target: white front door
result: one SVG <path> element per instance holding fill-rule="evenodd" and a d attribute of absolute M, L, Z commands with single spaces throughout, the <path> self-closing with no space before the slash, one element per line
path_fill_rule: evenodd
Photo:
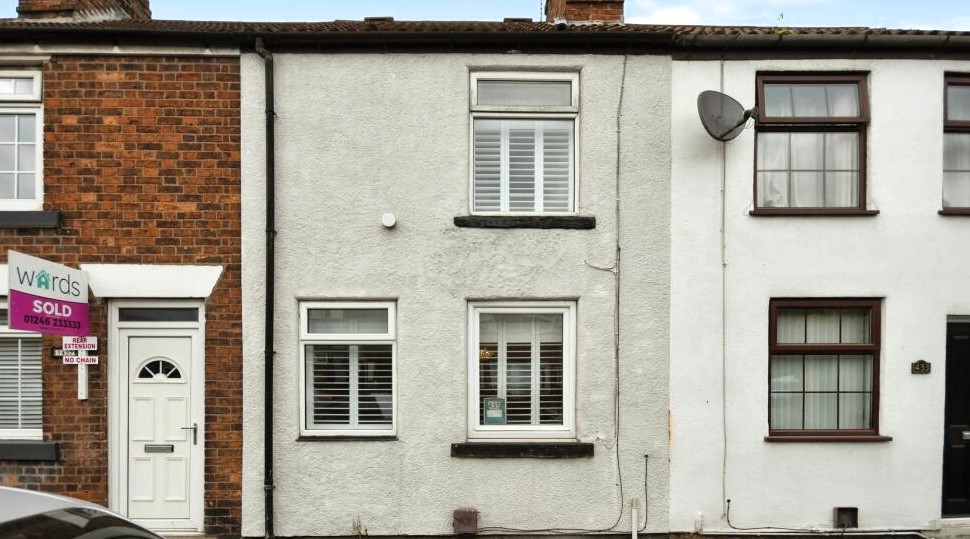
<path fill-rule="evenodd" d="M 199 302 L 136 302 L 132 300 L 113 302 L 110 320 L 114 328 L 109 341 L 109 452 L 111 456 L 109 471 L 109 504 L 112 509 L 148 528 L 162 532 L 199 532 L 203 531 L 204 387 L 204 306 Z"/>
<path fill-rule="evenodd" d="M 198 444 L 198 425 L 191 416 L 191 385 L 192 337 L 162 337 L 127 335 L 129 393 L 128 406 L 128 517 L 134 519 L 188 519 L 190 515 L 190 475 L 193 444 Z"/>

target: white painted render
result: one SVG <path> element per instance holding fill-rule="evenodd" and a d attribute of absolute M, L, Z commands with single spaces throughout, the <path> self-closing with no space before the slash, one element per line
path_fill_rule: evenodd
<path fill-rule="evenodd" d="M 674 62 L 672 70 L 672 149 L 670 395 L 672 416 L 670 526 L 672 531 L 693 531 L 700 515 L 707 532 L 729 532 L 725 500 L 731 499 L 731 523 L 738 528 L 831 529 L 835 506 L 858 507 L 860 529 L 934 529 L 940 526 L 946 316 L 970 314 L 970 253 L 966 248 L 970 224 L 965 217 L 941 217 L 943 85 L 945 71 L 970 71 L 970 62 L 881 60 Z M 868 207 L 880 213 L 869 217 L 756 217 L 748 214 L 753 207 L 754 130 L 750 128 L 724 146 L 723 169 L 718 142 L 708 137 L 697 118 L 696 97 L 702 90 L 722 90 L 748 107 L 754 106 L 756 71 L 852 70 L 869 72 L 871 122 L 868 132 Z M 768 443 L 768 303 L 772 297 L 882 297 L 883 303 L 879 430 L 893 441 L 870 443 Z M 920 358 L 933 364 L 931 375 L 910 375 L 910 364 Z M 723 268 L 721 249 L 721 171 L 725 174 Z"/>
<path fill-rule="evenodd" d="M 622 109 L 620 194 L 616 193 L 617 113 L 625 58 L 621 55 L 395 54 L 276 54 L 277 240 L 275 375 L 275 531 L 278 536 L 351 535 L 354 518 L 372 535 L 450 535 L 453 509 L 469 506 L 480 510 L 480 527 L 610 529 L 630 533 L 630 499 L 637 499 L 639 515 L 644 516 L 644 455 L 649 455 L 647 532 L 667 531 L 667 443 L 669 192 L 670 58 L 629 56 Z M 595 230 L 502 230 L 455 227 L 453 217 L 469 214 L 469 71 L 479 69 L 580 71 L 579 186 L 578 214 L 596 217 Z M 596 444 L 593 459 L 475 459 L 450 457 L 450 444 L 467 441 L 467 302 L 488 299 L 577 301 L 576 439 Z M 299 441 L 299 300 L 366 300 L 370 298 L 397 302 L 397 439 L 389 441 Z M 263 535 L 263 435 L 265 194 L 263 61 L 248 53 L 242 57 L 243 301 L 245 363 L 243 535 Z M 613 337 L 614 275 L 596 268 L 613 265 L 617 233 L 622 246 L 620 388 L 620 459 L 623 489 L 621 502 L 615 453 Z M 383 228 L 380 217 L 389 212 L 396 216 L 395 228 Z M 623 208 L 619 233 L 614 213 L 617 195 Z"/>

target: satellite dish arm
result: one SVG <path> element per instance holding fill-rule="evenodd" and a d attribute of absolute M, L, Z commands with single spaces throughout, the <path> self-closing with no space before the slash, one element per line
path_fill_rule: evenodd
<path fill-rule="evenodd" d="M 731 132 L 745 124 L 748 120 L 752 118 L 756 121 L 760 118 L 760 114 L 757 106 L 752 108 L 744 111 L 741 120 L 722 133 L 718 138 L 727 136 Z"/>

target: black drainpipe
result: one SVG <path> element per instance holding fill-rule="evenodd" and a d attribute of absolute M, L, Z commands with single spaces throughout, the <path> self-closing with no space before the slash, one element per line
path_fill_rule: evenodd
<path fill-rule="evenodd" d="M 272 53 L 266 49 L 261 38 L 256 38 L 255 50 L 264 59 L 265 91 L 265 152 L 266 210 L 265 306 L 264 349 L 265 358 L 264 365 L 264 497 L 265 539 L 274 538 L 273 499 L 274 484 L 273 471 L 273 434 L 274 354 L 275 284 L 275 141 L 274 77 Z"/>

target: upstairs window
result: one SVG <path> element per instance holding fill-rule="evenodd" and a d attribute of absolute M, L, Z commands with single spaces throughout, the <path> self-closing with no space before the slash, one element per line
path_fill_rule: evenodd
<path fill-rule="evenodd" d="M 944 211 L 949 208 L 957 208 L 970 211 L 970 75 L 947 74 L 945 80 L 943 190 L 942 194 Z"/>
<path fill-rule="evenodd" d="M 0 297 L 0 439 L 42 439 L 42 337 L 38 334 L 9 329 L 9 315 L 6 298 Z"/>
<path fill-rule="evenodd" d="M 866 200 L 866 130 L 869 120 L 866 74 L 859 73 L 820 74 L 761 73 L 757 78 L 757 103 L 761 114 L 757 124 L 755 200 L 756 213 L 850 213 L 864 211 Z"/>
<path fill-rule="evenodd" d="M 576 186 L 575 171 L 577 120 L 579 109 L 579 81 L 577 73 L 514 73 L 479 72 L 471 74 L 472 172 L 471 204 L 473 213 L 486 214 L 518 213 L 525 214 L 571 213 L 575 211 Z"/>
<path fill-rule="evenodd" d="M 0 71 L 0 210 L 42 210 L 43 190 L 41 175 L 42 165 L 42 131 L 41 82 L 40 71 Z"/>
<path fill-rule="evenodd" d="M 769 343 L 769 428 L 771 436 L 794 436 L 817 435 L 844 436 L 877 434 L 880 343 L 880 299 L 775 299 L 770 302 Z"/>
<path fill-rule="evenodd" d="M 393 303 L 379 302 L 341 303 L 308 302 L 301 305 L 301 340 L 304 364 L 301 383 L 303 418 L 302 435 L 354 435 L 358 436 L 391 435 L 395 434 L 395 311 Z"/>

